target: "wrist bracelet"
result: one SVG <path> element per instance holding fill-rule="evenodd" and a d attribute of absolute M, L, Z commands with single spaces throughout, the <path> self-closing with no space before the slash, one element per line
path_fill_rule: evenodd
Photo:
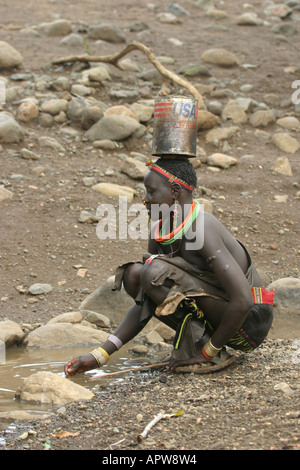
<path fill-rule="evenodd" d="M 99 347 L 90 352 L 90 354 L 92 354 L 96 360 L 99 366 L 102 366 L 107 363 L 110 358 L 110 357 L 106 351 L 103 348 Z"/>
<path fill-rule="evenodd" d="M 205 357 L 209 359 L 217 355 L 222 348 L 216 348 L 212 343 L 210 338 L 205 344 L 202 349 L 202 353 Z"/>
<path fill-rule="evenodd" d="M 108 340 L 114 344 L 118 350 L 123 346 L 123 344 L 121 340 L 116 336 L 111 334 L 108 338 Z"/>

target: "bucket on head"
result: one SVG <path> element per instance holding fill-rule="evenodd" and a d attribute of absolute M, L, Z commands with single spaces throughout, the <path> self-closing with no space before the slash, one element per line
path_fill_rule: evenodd
<path fill-rule="evenodd" d="M 197 128 L 198 100 L 192 97 L 176 96 L 171 96 L 167 97 L 155 97 L 154 120 L 153 140 L 152 149 L 152 155 L 156 156 L 173 155 L 180 155 L 188 158 L 196 156 L 197 136 Z"/>

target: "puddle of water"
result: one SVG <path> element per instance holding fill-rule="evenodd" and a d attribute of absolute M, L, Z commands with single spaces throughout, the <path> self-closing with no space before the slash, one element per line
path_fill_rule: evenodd
<path fill-rule="evenodd" d="M 49 371 L 64 377 L 64 364 L 74 357 L 90 352 L 91 347 L 46 349 L 40 350 L 28 349 L 21 347 L 11 347 L 6 350 L 6 354 L 0 363 L 0 411 L 8 411 L 23 410 L 33 412 L 44 412 L 50 408 L 50 405 L 36 404 L 28 403 L 15 399 L 15 392 L 25 379 L 36 372 L 45 371 Z M 89 380 L 93 376 L 127 369 L 136 366 L 129 361 L 133 358 L 127 350 L 130 346 L 130 342 L 127 347 L 115 353 L 107 364 L 100 369 L 95 369 L 73 377 L 71 380 L 87 388 L 92 389 L 99 384 L 107 386 L 118 381 L 125 381 L 128 374 L 113 376 L 109 378 L 101 378 L 93 381 Z"/>

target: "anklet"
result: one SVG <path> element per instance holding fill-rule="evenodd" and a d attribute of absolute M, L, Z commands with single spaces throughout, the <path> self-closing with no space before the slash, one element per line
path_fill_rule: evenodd
<path fill-rule="evenodd" d="M 210 359 L 217 355 L 222 348 L 216 348 L 212 343 L 210 338 L 205 344 L 202 349 L 201 351 L 204 356 L 209 359 Z"/>
<path fill-rule="evenodd" d="M 110 357 L 106 351 L 103 348 L 99 347 L 90 352 L 90 354 L 92 354 L 96 360 L 99 366 L 102 366 L 107 363 L 110 358 Z"/>

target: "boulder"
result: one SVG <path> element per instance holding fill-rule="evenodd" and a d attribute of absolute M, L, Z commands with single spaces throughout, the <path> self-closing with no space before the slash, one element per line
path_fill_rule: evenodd
<path fill-rule="evenodd" d="M 134 303 L 133 299 L 129 296 L 123 288 L 119 291 L 112 291 L 115 277 L 111 276 L 106 281 L 106 282 L 93 292 L 83 301 L 79 307 L 80 311 L 87 310 L 101 313 L 109 318 L 111 322 L 117 325 L 121 322 L 129 309 Z"/>
<path fill-rule="evenodd" d="M 61 405 L 81 400 L 91 400 L 95 394 L 86 388 L 60 376 L 51 372 L 42 371 L 34 374 L 25 379 L 22 385 L 16 390 L 15 397 L 18 399 L 26 402 L 42 404 Z"/>
<path fill-rule="evenodd" d="M 81 314 L 84 320 L 100 328 L 108 328 L 111 326 L 111 322 L 108 316 L 102 314 L 97 312 L 86 310 L 81 310 Z"/>
<path fill-rule="evenodd" d="M 276 338 L 280 337 L 284 339 L 296 339 L 300 337 L 300 278 L 282 278 L 273 282 L 266 287 L 267 291 L 275 290 L 274 307 L 274 321 L 271 330 L 270 335 Z"/>
<path fill-rule="evenodd" d="M 37 348 L 42 349 L 62 347 L 77 347 L 93 345 L 98 345 L 106 340 L 108 336 L 106 332 L 85 326 L 63 322 L 58 322 L 54 323 L 49 323 L 37 328 L 29 333 L 22 343 L 29 348 Z"/>
<path fill-rule="evenodd" d="M 5 345 L 7 347 L 11 346 L 18 343 L 21 343 L 25 335 L 20 325 L 13 321 L 9 320 L 2 320 L 4 321 L 0 321 L 0 341 L 2 341 Z"/>
<path fill-rule="evenodd" d="M 83 318 L 82 314 L 78 311 L 74 312 L 68 312 L 57 315 L 56 316 L 49 320 L 47 324 L 54 323 L 72 323 L 72 324 L 76 323 L 80 323 L 83 319 Z"/>

